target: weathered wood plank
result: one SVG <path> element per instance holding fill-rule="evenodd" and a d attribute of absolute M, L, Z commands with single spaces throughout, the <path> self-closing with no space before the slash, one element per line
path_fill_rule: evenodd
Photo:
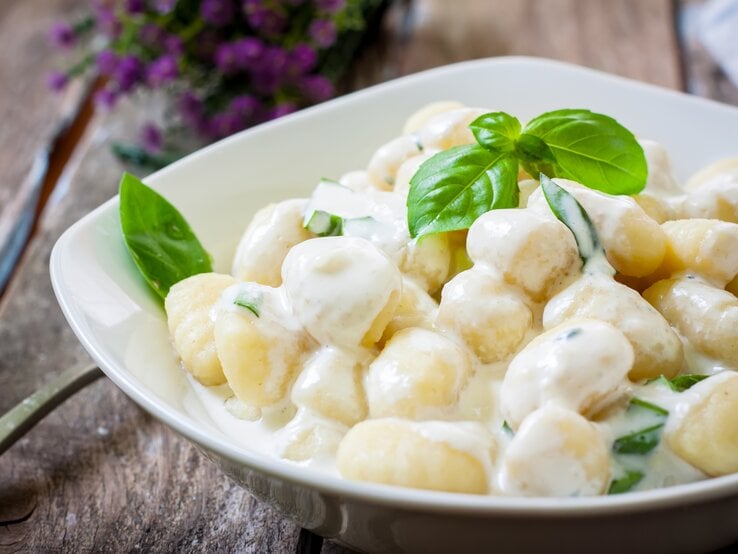
<path fill-rule="evenodd" d="M 0 551 L 119 551 L 123 550 L 293 552 L 300 532 L 296 526 L 230 483 L 199 451 L 140 411 L 108 381 L 101 381 L 72 398 L 0 458 Z M 504 0 L 416 0 L 408 26 L 404 31 L 401 7 L 392 8 L 378 44 L 359 60 L 349 85 L 355 88 L 444 63 L 493 55 L 522 54 L 554 57 L 669 86 L 679 85 L 668 0 L 598 0 L 586 3 L 564 0 L 508 2 Z M 120 169 L 97 139 L 106 125 L 97 120 L 69 166 L 56 196 L 51 199 L 27 255 L 0 308 L 0 411 L 6 410 L 61 368 L 87 358 L 57 309 L 49 283 L 47 264 L 51 245 L 68 225 L 114 193 Z M 327 542 L 323 552 L 339 553 L 346 550 Z"/>
<path fill-rule="evenodd" d="M 48 161 L 44 150 L 63 121 L 75 112 L 84 93 L 82 84 L 78 83 L 68 89 L 61 98 L 52 99 L 46 87 L 46 76 L 54 66 L 53 50 L 47 41 L 48 30 L 52 21 L 72 14 L 85 4 L 85 0 L 46 0 L 42 2 L 26 2 L 19 0 L 5 0 L 0 9 L 0 84 L 0 165 L 2 172 L 0 179 L 0 292 L 31 227 L 42 178 Z"/>

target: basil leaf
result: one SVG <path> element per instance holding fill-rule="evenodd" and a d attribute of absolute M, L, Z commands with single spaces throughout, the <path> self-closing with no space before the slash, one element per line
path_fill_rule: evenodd
<path fill-rule="evenodd" d="M 579 250 L 580 257 L 584 263 L 596 255 L 604 255 L 604 251 L 599 240 L 595 227 L 585 210 L 570 193 L 558 185 L 545 175 L 540 173 L 541 189 L 551 210 L 558 219 L 572 231 Z"/>
<path fill-rule="evenodd" d="M 408 213 L 408 227 L 413 238 L 434 233 L 466 229 L 481 215 L 492 209 L 517 207 L 519 192 L 517 184 L 518 163 L 514 157 L 508 154 L 495 154 L 478 145 L 462 145 L 440 152 L 423 163 L 411 180 L 407 203 Z"/>
<path fill-rule="evenodd" d="M 521 132 L 521 125 L 518 119 L 503 112 L 494 112 L 484 114 L 473 121 L 469 126 L 477 141 L 480 145 L 494 153 L 514 152 L 516 148 L 516 142 Z"/>
<path fill-rule="evenodd" d="M 678 376 L 669 381 L 669 384 L 672 389 L 677 392 L 682 392 L 689 389 L 694 385 L 707 378 L 709 375 L 693 374 L 687 374 Z"/>
<path fill-rule="evenodd" d="M 634 487 L 643 479 L 644 475 L 642 472 L 635 470 L 628 470 L 625 475 L 612 481 L 608 490 L 608 495 L 619 494 L 629 492 Z"/>
<path fill-rule="evenodd" d="M 659 443 L 662 429 L 665 424 L 661 423 L 618 438 L 614 441 L 612 449 L 615 453 L 622 454 L 646 454 L 652 451 Z"/>
<path fill-rule="evenodd" d="M 636 408 L 642 408 L 650 411 L 662 416 L 669 416 L 669 411 L 661 407 L 636 397 L 635 397 L 630 400 L 630 404 L 629 409 Z"/>
<path fill-rule="evenodd" d="M 240 290 L 232 303 L 236 305 L 247 309 L 253 313 L 256 317 L 260 317 L 260 311 L 263 300 L 263 295 L 260 291 L 246 290 Z"/>
<path fill-rule="evenodd" d="M 534 156 L 542 150 L 531 146 L 535 141 L 531 137 L 536 137 L 546 145 L 556 163 L 549 164 L 552 176 L 572 179 L 594 189 L 611 194 L 634 194 L 640 192 L 645 186 L 648 170 L 646 159 L 642 148 L 632 133 L 611 117 L 581 109 L 565 109 L 545 113 L 531 120 L 523 130 L 520 142 L 526 146 L 525 151 L 531 150 L 529 164 L 537 159 L 547 160 L 545 156 Z"/>
<path fill-rule="evenodd" d="M 120 201 L 120 219 L 125 243 L 137 267 L 147 282 L 158 295 L 165 298 L 171 286 L 180 281 L 193 275 L 212 271 L 211 258 L 197 238 L 188 223 L 172 204 L 131 174 L 124 173 L 119 187 Z"/>

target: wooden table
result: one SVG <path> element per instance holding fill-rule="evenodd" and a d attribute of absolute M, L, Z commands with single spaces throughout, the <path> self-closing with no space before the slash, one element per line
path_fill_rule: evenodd
<path fill-rule="evenodd" d="M 99 380 L 55 411 L 0 458 L 0 552 L 30 551 L 203 551 L 292 552 L 297 548 L 301 529 L 233 484 L 196 449 L 143 412 L 106 380 Z M 49 251 L 62 230 L 115 193 L 121 169 L 103 142 L 115 122 L 84 109 L 85 87 L 73 87 L 59 100 L 47 94 L 42 80 L 54 61 L 44 36 L 50 22 L 85 5 L 84 0 L 5 0 L 0 3 L 0 219 L 0 251 L 9 261 L 11 238 L 23 245 L 24 220 L 34 228 L 0 300 L 0 413 L 5 411 L 68 365 L 89 359 L 65 322 L 53 296 L 48 275 Z M 356 88 L 442 64 L 473 58 L 517 54 L 557 58 L 675 89 L 684 89 L 738 104 L 738 92 L 718 73 L 690 35 L 690 22 L 701 3 L 664 0 L 416 0 L 409 15 L 399 3 L 389 11 L 378 41 L 358 61 L 348 88 Z M 72 132 L 55 141 L 55 132 L 65 120 L 72 121 Z M 343 548 L 325 541 L 322 552 L 346 552 Z M 44 209 L 33 210 L 40 194 Z M 321 546 L 301 549 L 319 551 Z"/>

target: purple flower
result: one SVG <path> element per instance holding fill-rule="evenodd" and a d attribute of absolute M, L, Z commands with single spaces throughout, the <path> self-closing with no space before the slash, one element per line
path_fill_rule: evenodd
<path fill-rule="evenodd" d="M 264 46 L 261 41 L 253 37 L 249 37 L 234 42 L 233 47 L 237 65 L 240 69 L 249 70 L 257 67 L 259 59 L 263 56 Z"/>
<path fill-rule="evenodd" d="M 139 37 L 144 44 L 148 46 L 158 47 L 164 40 L 165 36 L 165 32 L 159 25 L 152 23 L 146 23 L 139 28 Z"/>
<path fill-rule="evenodd" d="M 322 48 L 326 48 L 332 45 L 336 39 L 336 28 L 334 23 L 330 20 L 314 20 L 309 27 L 309 34 L 316 44 Z"/>
<path fill-rule="evenodd" d="M 232 21 L 235 14 L 234 4 L 232 0 L 203 0 L 200 6 L 200 14 L 206 22 L 216 27 L 221 27 L 226 25 Z"/>
<path fill-rule="evenodd" d="M 111 76 L 116 70 L 119 60 L 118 56 L 110 50 L 103 50 L 97 55 L 96 63 L 98 70 L 102 75 Z"/>
<path fill-rule="evenodd" d="M 68 76 L 64 73 L 56 71 L 51 73 L 47 76 L 47 85 L 49 89 L 55 92 L 59 92 L 65 88 L 68 82 Z"/>
<path fill-rule="evenodd" d="M 300 87 L 305 97 L 312 102 L 322 102 L 332 97 L 335 91 L 333 85 L 329 79 L 321 75 L 311 75 L 303 78 L 300 82 Z"/>
<path fill-rule="evenodd" d="M 235 133 L 243 129 L 245 125 L 243 118 L 238 114 L 230 112 L 225 112 L 223 113 L 217 114 L 211 118 L 209 125 L 209 134 L 214 138 L 222 138 Z"/>
<path fill-rule="evenodd" d="M 104 88 L 97 91 L 94 96 L 94 102 L 96 106 L 104 110 L 109 110 L 113 108 L 118 99 L 117 93 L 109 88 Z"/>
<path fill-rule="evenodd" d="M 207 123 L 204 113 L 202 101 L 192 92 L 189 91 L 182 94 L 178 100 L 177 105 L 180 115 L 185 122 L 196 129 L 200 133 L 205 134 Z"/>
<path fill-rule="evenodd" d="M 242 4 L 242 8 L 248 23 L 254 30 L 263 35 L 271 37 L 277 35 L 283 31 L 287 23 L 287 19 L 285 15 L 279 11 L 264 6 L 261 0 L 244 0 Z"/>
<path fill-rule="evenodd" d="M 126 0 L 125 6 L 125 10 L 130 14 L 140 14 L 146 12 L 146 4 L 145 0 Z"/>
<path fill-rule="evenodd" d="M 154 0 L 153 3 L 154 9 L 160 14 L 166 14 L 172 11 L 176 7 L 177 0 Z"/>
<path fill-rule="evenodd" d="M 60 48 L 69 48 L 74 45 L 75 39 L 75 34 L 71 26 L 64 22 L 58 22 L 53 24 L 49 32 L 49 38 L 52 44 Z"/>
<path fill-rule="evenodd" d="M 279 76 L 274 71 L 255 71 L 252 76 L 252 85 L 255 91 L 263 95 L 272 95 L 279 88 L 280 82 Z"/>
<path fill-rule="evenodd" d="M 285 102 L 275 106 L 270 112 L 268 118 L 271 119 L 276 119 L 281 117 L 292 113 L 296 111 L 297 107 L 293 103 L 289 102 Z"/>
<path fill-rule="evenodd" d="M 122 92 L 126 92 L 130 90 L 141 80 L 144 75 L 144 68 L 142 63 L 135 55 L 128 55 L 120 59 L 113 76 L 118 85 L 118 89 Z"/>
<path fill-rule="evenodd" d="M 239 67 L 237 54 L 237 50 L 232 43 L 223 43 L 218 46 L 214 55 L 214 61 L 219 71 L 220 71 L 224 74 L 231 74 L 237 71 Z"/>
<path fill-rule="evenodd" d="M 313 48 L 306 44 L 298 44 L 289 52 L 287 62 L 287 70 L 291 75 L 296 76 L 304 74 L 314 69 L 317 62 L 317 54 Z"/>
<path fill-rule="evenodd" d="M 320 10 L 330 13 L 334 13 L 341 10 L 345 4 L 345 0 L 314 0 L 316 7 Z"/>
<path fill-rule="evenodd" d="M 178 56 L 182 54 L 184 50 L 184 45 L 183 41 L 179 36 L 175 35 L 168 35 L 163 39 L 164 48 L 168 53 L 173 55 Z"/>
<path fill-rule="evenodd" d="M 117 18 L 112 8 L 99 4 L 95 10 L 95 16 L 97 27 L 106 35 L 111 38 L 115 38 L 120 34 L 122 27 L 121 23 Z"/>
<path fill-rule="evenodd" d="M 140 132 L 140 137 L 139 137 L 141 145 L 147 152 L 154 154 L 159 153 L 162 149 L 164 141 L 162 131 L 154 123 L 146 123 L 142 128 Z"/>
<path fill-rule="evenodd" d="M 253 120 L 259 112 L 261 107 L 261 104 L 259 100 L 250 95 L 241 95 L 232 99 L 229 105 L 229 111 L 234 114 L 240 116 L 243 120 L 248 121 Z"/>
<path fill-rule="evenodd" d="M 152 62 L 148 67 L 146 73 L 146 79 L 148 84 L 153 87 L 159 87 L 175 79 L 178 75 L 178 67 L 176 59 L 171 55 L 165 54 Z"/>

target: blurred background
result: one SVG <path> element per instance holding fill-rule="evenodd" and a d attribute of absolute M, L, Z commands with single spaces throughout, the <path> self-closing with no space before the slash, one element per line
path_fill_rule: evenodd
<path fill-rule="evenodd" d="M 57 307 L 48 279 L 48 257 L 55 240 L 70 224 L 115 194 L 124 167 L 141 176 L 208 142 L 321 101 L 394 78 L 457 61 L 511 55 L 550 57 L 738 106 L 738 0 L 179 0 L 4 0 L 0 4 L 0 396 L 1 414 L 63 368 L 87 359 Z M 288 552 L 313 548 L 299 528 L 227 481 L 201 453 L 148 417 L 104 379 L 72 398 L 0 459 L 0 551 L 103 551 L 112 550 Z M 341 552 L 341 548 L 326 542 L 322 552 Z M 140 474 L 143 459 L 148 473 Z"/>

